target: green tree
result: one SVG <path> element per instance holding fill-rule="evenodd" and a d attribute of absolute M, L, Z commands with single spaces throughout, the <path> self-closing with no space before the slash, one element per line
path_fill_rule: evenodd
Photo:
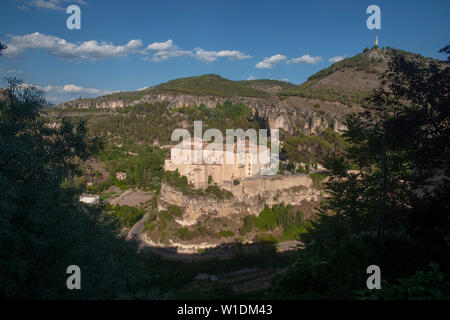
<path fill-rule="evenodd" d="M 120 232 L 120 225 L 114 217 L 103 212 L 101 207 L 82 204 L 78 198 L 80 190 L 76 190 L 69 181 L 79 173 L 76 159 L 85 160 L 101 148 L 99 139 L 88 139 L 85 122 L 72 123 L 62 118 L 61 127 L 55 128 L 49 126 L 44 116 L 46 103 L 42 91 L 21 86 L 21 81 L 12 79 L 9 87 L 0 92 L 0 186 L 3 191 L 0 196 L 0 298 L 53 299 L 58 298 L 109 299 L 129 296 L 154 297 L 154 291 L 144 270 L 144 265 L 137 253 L 137 245 L 133 242 L 126 242 Z M 82 290 L 67 290 L 66 283 L 68 265 L 78 265 L 81 269 Z"/>
<path fill-rule="evenodd" d="M 357 292 L 365 286 L 365 267 L 377 263 L 383 271 L 383 279 L 391 284 L 377 296 L 390 299 L 431 298 L 440 298 L 449 296 L 450 250 L 450 212 L 449 208 L 450 188 L 450 149 L 448 143 L 450 136 L 449 100 L 450 72 L 448 62 L 423 60 L 396 54 L 383 77 L 382 87 L 371 97 L 376 110 L 367 118 L 355 115 L 348 116 L 346 120 L 347 129 L 344 135 L 348 144 L 343 155 L 334 154 L 325 161 L 327 180 L 325 184 L 327 199 L 312 227 L 302 238 L 307 249 L 300 252 L 297 262 L 276 279 L 274 293 L 279 296 L 302 298 L 362 298 Z M 431 261 L 441 265 L 441 271 L 425 275 L 421 272 Z M 357 166 L 358 170 L 350 171 L 351 166 Z"/>

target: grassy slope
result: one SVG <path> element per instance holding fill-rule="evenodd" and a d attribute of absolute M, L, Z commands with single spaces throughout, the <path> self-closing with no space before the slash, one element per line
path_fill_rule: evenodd
<path fill-rule="evenodd" d="M 408 52 L 391 48 L 381 49 L 373 48 L 364 52 L 338 62 L 310 76 L 306 82 L 298 86 L 286 88 L 279 93 L 283 96 L 298 96 L 319 99 L 326 101 L 337 101 L 345 104 L 360 103 L 368 96 L 372 89 L 379 87 L 380 82 L 379 77 L 387 68 L 392 55 L 396 53 L 404 55 L 411 58 L 426 59 L 422 56 Z"/>
<path fill-rule="evenodd" d="M 100 99 L 115 99 L 136 100 L 147 94 L 168 93 L 179 93 L 200 96 L 208 95 L 224 97 L 235 96 L 264 98 L 269 97 L 273 87 L 275 92 L 295 85 L 282 81 L 266 80 L 232 81 L 215 74 L 206 74 L 206 75 L 183 78 L 175 79 L 144 90 L 131 92 L 120 92 L 97 98 Z"/>

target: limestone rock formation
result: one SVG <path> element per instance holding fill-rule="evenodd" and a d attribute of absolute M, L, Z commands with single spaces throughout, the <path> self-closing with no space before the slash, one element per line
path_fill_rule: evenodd
<path fill-rule="evenodd" d="M 293 206 L 301 206 L 306 203 L 316 203 L 320 201 L 321 191 L 313 185 L 312 180 L 306 175 L 299 175 L 295 176 L 277 176 L 256 178 L 241 181 L 239 185 L 233 187 L 232 191 L 233 197 L 230 198 L 220 199 L 210 196 L 197 196 L 185 195 L 180 191 L 163 181 L 158 199 L 158 211 L 164 210 L 168 210 L 169 206 L 176 206 L 182 209 L 183 214 L 180 218 L 176 220 L 180 225 L 186 226 L 193 225 L 199 222 L 204 218 L 210 216 L 222 218 L 235 216 L 256 215 L 263 210 L 265 204 L 271 206 L 282 203 Z"/>

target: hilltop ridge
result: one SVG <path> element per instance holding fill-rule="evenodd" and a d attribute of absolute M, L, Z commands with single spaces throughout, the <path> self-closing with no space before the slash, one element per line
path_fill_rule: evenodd
<path fill-rule="evenodd" d="M 216 74 L 211 74 L 175 79 L 140 91 L 121 92 L 90 99 L 79 99 L 60 104 L 60 108 L 77 112 L 83 110 L 110 110 L 133 114 L 138 109 L 130 107 L 144 107 L 153 112 L 153 117 L 167 118 L 170 114 L 177 115 L 188 107 L 203 106 L 209 109 L 216 109 L 218 105 L 223 105 L 228 101 L 237 106 L 244 105 L 250 108 L 248 119 L 265 128 L 282 130 L 284 134 L 292 135 L 297 133 L 316 134 L 328 128 L 337 131 L 342 130 L 346 113 L 359 112 L 369 105 L 368 98 L 372 90 L 380 86 L 380 77 L 388 67 L 390 60 L 397 54 L 404 55 L 411 59 L 428 59 L 417 54 L 390 48 L 380 48 L 374 47 L 352 57 L 346 58 L 310 76 L 304 84 L 296 85 L 288 82 L 266 79 L 233 81 Z M 195 120 L 207 120 L 200 116 Z M 157 107 L 150 106 L 162 103 Z M 208 112 L 203 112 L 205 117 Z"/>
<path fill-rule="evenodd" d="M 394 55 L 399 54 L 411 59 L 431 60 L 431 58 L 426 58 L 418 54 L 388 47 L 384 48 L 373 47 L 372 49 L 367 48 L 361 53 L 351 57 L 346 58 L 310 76 L 304 84 L 284 89 L 279 94 L 283 96 L 298 96 L 311 99 L 319 99 L 323 101 L 338 102 L 346 105 L 359 104 L 363 104 L 364 100 L 372 91 L 380 86 L 380 77 L 386 70 Z"/>
<path fill-rule="evenodd" d="M 311 99 L 318 99 L 322 101 L 337 102 L 346 105 L 361 104 L 371 91 L 380 85 L 379 77 L 387 69 L 388 65 L 394 54 L 400 54 L 415 59 L 429 59 L 417 54 L 388 47 L 384 48 L 375 47 L 370 49 L 366 48 L 363 52 L 335 63 L 310 76 L 306 82 L 296 85 L 289 82 L 269 79 L 241 80 L 236 81 L 227 79 L 217 74 L 210 74 L 174 79 L 142 90 L 117 92 L 95 98 L 82 98 L 59 104 L 61 107 L 100 108 L 113 108 L 131 105 L 145 101 L 158 101 L 166 99 L 168 96 L 183 95 L 201 98 L 202 104 L 208 96 L 215 104 L 219 98 L 230 98 L 234 97 L 268 99 L 284 99 L 291 96 L 296 96 Z M 155 99 L 148 98 L 154 96 Z"/>

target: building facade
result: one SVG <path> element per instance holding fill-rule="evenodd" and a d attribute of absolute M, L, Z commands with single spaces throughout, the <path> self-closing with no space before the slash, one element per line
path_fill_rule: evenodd
<path fill-rule="evenodd" d="M 182 142 L 175 146 L 171 150 L 171 158 L 165 160 L 164 169 L 168 171 L 178 171 L 182 176 L 186 176 L 190 184 L 197 188 L 205 188 L 209 185 L 215 183 L 228 190 L 232 188 L 234 181 L 261 175 L 263 169 L 269 168 L 270 150 L 268 147 L 251 144 L 248 140 L 242 142 L 240 145 L 237 143 L 233 145 L 209 143 L 200 139 L 193 138 Z"/>

